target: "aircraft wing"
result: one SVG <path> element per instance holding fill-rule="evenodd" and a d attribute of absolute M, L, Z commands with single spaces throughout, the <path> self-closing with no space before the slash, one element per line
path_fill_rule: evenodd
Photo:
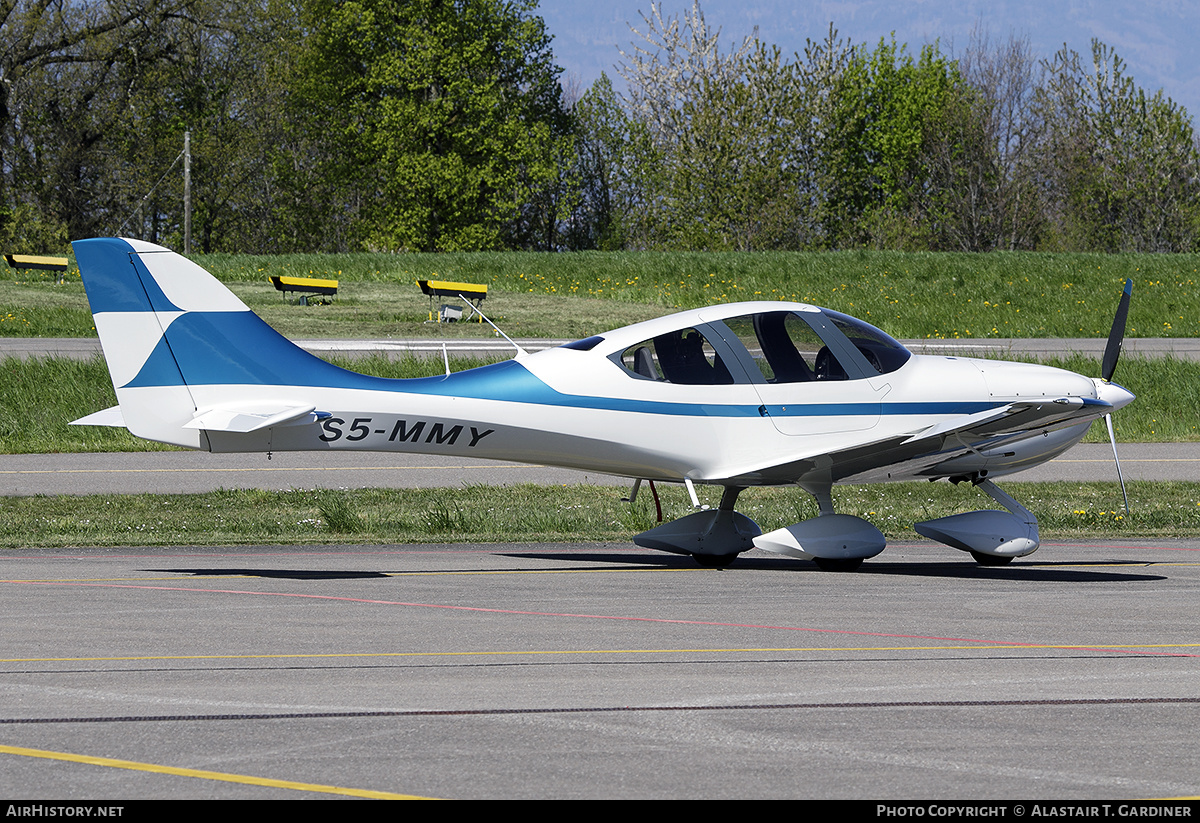
<path fill-rule="evenodd" d="M 1050 429 L 1096 420 L 1111 410 L 1111 403 L 1091 398 L 1068 397 L 1049 400 L 1013 402 L 997 408 L 932 425 L 912 435 L 907 442 L 919 442 L 947 435 L 956 434 L 974 438 L 1027 432 L 1033 429 Z"/>
<path fill-rule="evenodd" d="M 1041 433 L 1090 422 L 1104 416 L 1113 407 L 1108 402 L 1089 398 L 1068 397 L 1049 400 L 1021 401 L 943 421 L 917 430 L 878 438 L 831 451 L 786 455 L 781 462 L 738 472 L 733 480 L 744 480 L 750 483 L 829 482 L 883 482 L 894 480 L 943 477 L 951 473 L 938 471 L 941 464 L 970 453 L 1000 450 L 1007 444 Z"/>

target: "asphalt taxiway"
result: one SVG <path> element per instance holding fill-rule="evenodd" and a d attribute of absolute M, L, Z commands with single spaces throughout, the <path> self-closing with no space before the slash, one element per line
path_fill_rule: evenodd
<path fill-rule="evenodd" d="M 629 480 L 607 475 L 509 462 L 429 455 L 358 452 L 281 452 L 268 457 L 264 454 L 214 454 L 192 451 L 162 451 L 156 452 L 11 455 L 0 456 L 0 496 L 69 494 L 200 493 L 225 488 L 258 488 L 275 491 L 297 488 L 441 488 L 483 483 L 490 485 L 535 483 L 552 486 L 582 483 L 629 486 Z M 1200 480 L 1200 443 L 1166 443 L 1158 444 L 1120 444 L 1121 464 L 1127 480 Z M 1117 481 L 1111 447 L 1106 444 L 1080 444 L 1056 460 L 1002 479 L 1006 482 L 1043 481 Z"/>
<path fill-rule="evenodd" d="M 618 544 L 465 545 L 20 550 L 4 553 L 0 603 L 0 794 L 12 800 L 359 797 L 522 798 L 668 798 L 1075 799 L 1196 797 L 1200 792 L 1200 751 L 1193 740 L 1200 715 L 1200 540 L 1052 543 L 1004 568 L 979 568 L 960 552 L 923 542 L 896 544 L 852 574 L 834 574 L 754 550 L 724 571 L 699 569 L 691 560 Z M 4 456 L 0 494 L 197 490 L 248 485 L 270 488 L 476 482 L 580 482 L 538 467 L 368 454 L 219 455 L 164 451 L 131 455 Z M 1200 455 L 1179 444 L 1121 448 L 1127 476 L 1172 471 L 1199 478 Z M 1114 475 L 1108 446 L 1084 446 L 1037 470 L 1106 480 Z"/>
<path fill-rule="evenodd" d="M 4 555 L 0 618 L 5 628 L 0 673 L 0 794 L 9 800 L 403 796 L 453 798 L 658 798 L 1083 799 L 1196 796 L 1200 791 L 1200 629 L 1200 540 L 1052 543 L 1004 568 L 978 568 L 962 553 L 925 543 L 896 544 L 852 574 L 821 573 L 811 564 L 751 551 L 726 571 L 699 569 L 691 560 L 623 545 L 479 545 L 22 550 Z"/>

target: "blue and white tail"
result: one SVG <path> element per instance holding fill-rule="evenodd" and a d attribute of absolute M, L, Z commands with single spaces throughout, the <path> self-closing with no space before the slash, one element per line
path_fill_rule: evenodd
<path fill-rule="evenodd" d="M 136 240 L 104 238 L 76 241 L 73 246 L 120 408 L 119 419 L 108 409 L 107 421 L 122 424 L 137 436 L 194 448 L 209 448 L 204 430 L 247 431 L 304 417 L 313 410 L 293 389 L 301 376 L 310 384 L 313 377 L 324 372 L 346 373 L 299 348 L 272 329 L 212 275 L 184 257 L 159 246 Z M 197 387 L 238 386 L 234 401 L 225 408 L 213 408 L 210 392 L 198 392 Z M 105 423 L 105 412 L 76 422 Z M 198 402 L 199 393 L 210 396 Z"/>

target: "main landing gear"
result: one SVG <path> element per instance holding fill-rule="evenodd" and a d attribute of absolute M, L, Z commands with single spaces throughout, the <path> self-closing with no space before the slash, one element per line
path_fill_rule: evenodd
<path fill-rule="evenodd" d="M 633 542 L 638 546 L 679 554 L 692 555 L 700 565 L 710 568 L 722 568 L 728 566 L 740 554 L 754 547 L 754 540 L 762 531 L 753 520 L 735 511 L 733 507 L 744 487 L 730 486 L 725 488 L 718 508 L 700 510 L 679 519 L 658 526 L 634 537 Z M 699 509 L 699 502 L 692 484 L 689 480 L 685 482 L 695 507 Z"/>
<path fill-rule="evenodd" d="M 755 539 L 754 544 L 757 548 L 800 559 L 812 559 L 823 571 L 852 571 L 860 567 L 863 561 L 882 552 L 886 545 L 884 535 L 870 522 L 856 516 L 836 513 L 833 506 L 830 484 L 805 488 L 818 502 L 819 516 L 771 532 Z"/>
<path fill-rule="evenodd" d="M 700 510 L 637 535 L 632 541 L 639 546 L 693 557 L 704 568 L 723 568 L 731 564 L 740 553 L 757 548 L 793 558 L 811 560 L 823 571 L 849 572 L 858 569 L 864 560 L 880 554 L 887 544 L 883 534 L 871 523 L 857 516 L 835 513 L 829 485 L 804 487 L 818 501 L 819 516 L 764 534 L 755 522 L 733 508 L 744 487 L 726 486 L 718 509 L 701 509 L 693 484 L 685 481 L 694 506 Z M 1040 546 L 1036 517 L 989 480 L 975 477 L 969 479 L 1008 511 L 985 510 L 962 513 L 914 524 L 917 533 L 970 554 L 980 566 L 997 567 L 1034 552 Z M 637 486 L 629 500 L 635 499 Z"/>

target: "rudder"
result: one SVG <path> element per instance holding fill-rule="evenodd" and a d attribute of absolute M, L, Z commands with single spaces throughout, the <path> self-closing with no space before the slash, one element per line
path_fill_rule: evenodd
<path fill-rule="evenodd" d="M 136 240 L 101 238 L 72 243 L 126 428 L 140 437 L 196 448 L 208 448 L 207 437 L 189 424 L 198 411 L 190 386 L 222 384 L 285 385 L 309 368 L 334 368 L 291 343 L 268 326 L 209 272 L 182 256 L 160 246 Z"/>

